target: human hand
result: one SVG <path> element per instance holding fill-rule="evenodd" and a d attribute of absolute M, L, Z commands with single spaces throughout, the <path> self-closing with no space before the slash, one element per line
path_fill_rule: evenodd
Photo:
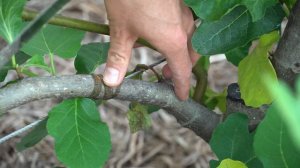
<path fill-rule="evenodd" d="M 106 0 L 105 3 L 108 15 L 110 30 L 110 38 L 111 42 L 106 66 L 103 79 L 106 85 L 113 87 L 118 86 L 122 81 L 126 73 L 130 58 L 132 49 L 136 40 L 140 37 L 146 40 L 167 58 L 167 65 L 164 66 L 163 71 L 164 77 L 173 81 L 176 95 L 180 100 L 184 100 L 188 98 L 190 84 L 190 80 L 192 68 L 192 64 L 196 62 L 200 56 L 192 49 L 191 41 L 191 37 L 195 27 L 192 14 L 189 8 L 185 6 L 182 0 Z"/>

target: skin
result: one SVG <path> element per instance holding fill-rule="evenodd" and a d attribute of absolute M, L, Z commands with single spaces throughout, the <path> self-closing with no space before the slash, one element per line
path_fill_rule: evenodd
<path fill-rule="evenodd" d="M 187 100 L 190 86 L 190 79 L 193 64 L 201 57 L 192 49 L 191 42 L 191 37 L 195 27 L 192 14 L 189 8 L 185 6 L 182 0 L 105 0 L 105 3 L 108 15 L 110 29 L 111 45 L 109 51 L 106 67 L 104 73 L 104 81 L 106 85 L 113 87 L 120 85 L 126 73 L 128 66 L 132 50 L 136 41 L 139 37 L 145 39 L 167 58 L 167 63 L 163 69 L 163 74 L 165 78 L 172 79 L 177 97 L 181 100 Z"/>

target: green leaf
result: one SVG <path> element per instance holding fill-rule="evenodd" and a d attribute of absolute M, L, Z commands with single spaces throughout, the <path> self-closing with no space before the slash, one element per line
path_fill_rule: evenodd
<path fill-rule="evenodd" d="M 8 43 L 12 43 L 15 38 L 20 32 L 23 27 L 21 16 L 26 0 L 0 0 L 0 36 L 4 38 Z"/>
<path fill-rule="evenodd" d="M 297 98 L 293 92 L 285 83 L 281 82 L 278 85 L 278 82 L 270 79 L 268 79 L 266 83 L 271 93 L 275 98 L 276 96 L 276 100 L 274 103 L 274 108 L 278 111 L 290 132 L 294 141 L 298 148 L 299 150 L 300 148 L 300 127 L 299 123 L 300 113 L 300 93 L 299 86 L 300 78 L 298 78 L 297 83 Z"/>
<path fill-rule="evenodd" d="M 10 63 L 7 63 L 4 67 L 0 68 L 0 82 L 4 81 L 7 75 L 8 71 L 14 69 L 12 66 L 13 65 L 9 62 Z M 30 56 L 26 54 L 25 53 L 20 51 L 20 52 L 17 53 L 15 57 L 16 57 L 17 64 L 20 65 L 24 63 L 24 62 L 30 58 Z"/>
<path fill-rule="evenodd" d="M 248 54 L 249 49 L 251 45 L 251 43 L 249 43 L 244 46 L 233 49 L 225 53 L 227 60 L 233 64 L 233 65 L 238 66 L 238 65 L 242 59 L 244 59 Z"/>
<path fill-rule="evenodd" d="M 193 35 L 192 40 L 193 48 L 199 53 L 203 55 L 211 55 L 215 54 L 224 53 L 238 47 L 244 46 L 245 45 L 254 39 L 262 35 L 280 27 L 280 23 L 285 15 L 280 5 L 276 5 L 276 6 L 268 8 L 264 17 L 256 22 L 252 22 L 250 14 L 248 10 L 243 6 L 239 6 L 235 8 L 219 20 L 214 22 L 204 21 L 196 30 Z"/>
<path fill-rule="evenodd" d="M 264 104 L 269 104 L 273 101 L 273 97 L 268 92 L 264 84 L 264 76 L 267 75 L 274 80 L 278 80 L 277 79 L 276 73 L 268 57 L 268 52 L 275 42 L 277 42 L 279 38 L 279 34 L 276 31 L 269 34 L 262 36 L 257 46 L 252 53 L 241 61 L 238 68 L 238 81 L 240 88 L 241 96 L 247 106 L 258 107 Z"/>
<path fill-rule="evenodd" d="M 147 106 L 143 105 L 139 103 L 131 103 L 130 106 L 130 108 L 127 114 L 127 116 L 129 123 L 130 129 L 132 133 L 138 132 L 138 131 L 149 128 L 151 125 L 151 119 L 150 114 L 149 116 L 147 109 L 148 111 Z"/>
<path fill-rule="evenodd" d="M 145 105 L 147 106 L 147 110 L 148 114 L 150 114 L 157 111 L 161 109 L 159 106 L 151 105 Z"/>
<path fill-rule="evenodd" d="M 0 82 L 3 82 L 5 79 L 9 70 L 12 69 L 12 66 L 8 65 L 6 65 L 0 69 Z"/>
<path fill-rule="evenodd" d="M 247 168 L 247 166 L 242 162 L 229 159 L 226 159 L 222 160 L 220 164 L 217 168 Z"/>
<path fill-rule="evenodd" d="M 289 9 L 292 9 L 294 5 L 296 2 L 296 0 L 283 0 L 283 1 L 287 6 Z"/>
<path fill-rule="evenodd" d="M 47 128 L 46 129 L 47 119 L 49 118 L 46 118 L 42 120 L 34 129 L 21 139 L 21 140 L 16 146 L 18 151 L 20 152 L 26 149 L 35 145 L 41 141 L 42 139 L 48 135 Z"/>
<path fill-rule="evenodd" d="M 81 46 L 81 47 L 77 54 L 74 64 L 78 74 L 90 74 L 94 72 L 94 71 L 97 67 L 98 66 L 104 63 L 105 63 L 106 59 L 107 59 L 108 51 L 110 44 L 111 43 L 92 43 Z"/>
<path fill-rule="evenodd" d="M 28 60 L 26 62 L 22 67 L 24 68 L 33 67 L 37 67 L 45 70 L 49 72 L 50 74 L 51 70 L 45 62 L 44 59 L 44 57 L 41 57 L 37 55 L 36 55 L 32 57 Z"/>
<path fill-rule="evenodd" d="M 210 166 L 208 167 L 213 168 L 217 168 L 218 166 L 219 164 L 220 166 L 220 162 L 215 160 L 210 160 L 209 163 Z"/>
<path fill-rule="evenodd" d="M 235 6 L 236 6 L 242 1 L 240 0 L 225 0 L 227 1 L 221 0 L 184 0 L 187 6 L 191 7 L 197 16 L 204 20 L 217 20 L 221 18 L 225 13 Z"/>
<path fill-rule="evenodd" d="M 279 1 L 275 0 L 225 0 L 227 1 L 221 0 L 185 0 L 186 5 L 192 8 L 196 15 L 199 17 L 203 20 L 208 21 L 219 20 L 223 15 L 227 13 L 235 7 L 241 5 L 245 5 L 249 11 L 252 17 L 252 21 L 257 21 L 263 17 L 267 8 L 275 5 Z"/>
<path fill-rule="evenodd" d="M 227 92 L 226 88 L 223 92 L 219 93 L 215 92 L 209 88 L 207 88 L 205 94 L 204 98 L 204 102 L 205 106 L 212 110 L 216 108 L 214 107 L 217 107 L 221 110 L 219 111 L 225 112 L 226 110 L 226 100 Z"/>
<path fill-rule="evenodd" d="M 80 44 L 84 36 L 84 32 L 79 30 L 68 28 L 50 25 L 47 25 L 27 43 L 24 46 L 21 50 L 30 55 L 34 55 L 43 56 L 47 54 L 57 55 L 63 58 L 68 58 L 75 57 L 81 45 Z"/>
<path fill-rule="evenodd" d="M 287 128 L 285 123 L 280 115 L 278 110 L 272 105 L 268 110 L 264 119 L 259 125 L 256 131 L 256 134 L 254 138 L 254 144 L 255 152 L 257 156 L 263 163 L 264 167 L 269 168 L 275 167 L 286 168 L 290 167 L 293 168 L 299 167 L 300 163 L 300 153 L 299 148 L 296 147 L 292 139 L 292 137 Z"/>
<path fill-rule="evenodd" d="M 248 118 L 244 114 L 238 113 L 234 113 L 229 115 L 225 122 L 219 125 L 215 130 L 213 134 L 210 142 L 210 146 L 217 156 L 219 160 L 223 160 L 229 158 L 234 160 L 238 160 L 243 162 L 249 167 L 253 167 L 258 168 L 262 166 L 261 162 L 255 157 L 254 150 L 252 146 L 253 142 L 253 138 L 248 130 Z"/>
<path fill-rule="evenodd" d="M 109 130 L 105 123 L 101 122 L 97 107 L 93 101 L 89 99 L 84 98 L 76 99 L 66 100 L 52 109 L 49 114 L 49 118 L 48 120 L 47 127 L 49 134 L 55 138 L 55 149 L 58 159 L 62 162 L 68 167 L 75 168 L 98 168 L 102 166 L 108 158 L 111 148 L 111 144 Z"/>
<path fill-rule="evenodd" d="M 248 8 L 250 13 L 252 17 L 252 21 L 254 22 L 259 20 L 260 19 L 265 15 L 266 9 L 270 7 L 276 5 L 274 4 L 278 3 L 278 0 L 243 0 L 243 4 Z"/>

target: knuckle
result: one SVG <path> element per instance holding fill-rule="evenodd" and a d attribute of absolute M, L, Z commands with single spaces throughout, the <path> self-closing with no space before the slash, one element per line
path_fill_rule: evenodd
<path fill-rule="evenodd" d="M 126 64 L 128 61 L 128 59 L 126 55 L 119 52 L 111 51 L 110 49 L 109 54 L 108 61 L 114 64 Z"/>
<path fill-rule="evenodd" d="M 171 31 L 170 37 L 169 39 L 171 43 L 174 47 L 179 49 L 181 48 L 185 48 L 187 45 L 187 35 L 185 31 L 181 28 L 176 28 L 175 30 Z"/>

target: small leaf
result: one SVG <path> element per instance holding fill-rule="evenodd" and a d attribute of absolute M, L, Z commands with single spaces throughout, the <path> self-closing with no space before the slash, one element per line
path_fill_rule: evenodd
<path fill-rule="evenodd" d="M 108 158 L 111 148 L 111 144 L 109 131 L 107 126 L 105 123 L 101 122 L 97 108 L 95 104 L 92 100 L 84 98 L 78 99 L 65 100 L 60 104 L 55 107 L 50 111 L 47 126 L 48 131 L 50 135 L 54 137 L 55 141 L 55 149 L 58 159 L 64 163 L 67 167 L 76 168 L 98 168 L 102 166 Z"/>
<path fill-rule="evenodd" d="M 26 63 L 21 66 L 24 68 L 33 67 L 37 67 L 45 70 L 49 72 L 51 72 L 51 71 L 47 64 L 45 63 L 44 58 L 45 57 L 41 57 L 36 55 L 30 58 L 30 59 L 26 61 Z"/>
<path fill-rule="evenodd" d="M 12 66 L 13 65 L 9 62 L 10 63 L 7 63 L 4 67 L 0 68 L 0 82 L 4 81 L 7 75 L 8 71 L 14 69 Z M 25 53 L 20 51 L 20 53 L 19 51 L 16 55 L 16 60 L 18 65 L 20 65 L 24 63 L 24 62 L 30 58 L 30 56 L 26 54 Z"/>
<path fill-rule="evenodd" d="M 262 167 L 261 162 L 255 157 L 254 150 L 252 146 L 253 142 L 253 138 L 248 130 L 248 118 L 244 114 L 238 113 L 234 113 L 229 115 L 225 122 L 219 125 L 215 130 L 213 134 L 212 138 L 210 142 L 210 146 L 217 156 L 219 160 L 223 160 L 229 158 L 234 160 L 238 160 L 243 162 L 249 167 L 253 167 L 257 168 Z"/>
<path fill-rule="evenodd" d="M 205 106 L 212 110 L 216 108 L 217 107 L 221 110 L 219 111 L 225 112 L 226 110 L 226 102 L 227 90 L 222 91 L 224 92 L 218 93 L 215 92 L 209 88 L 207 88 L 205 94 L 204 98 L 204 102 Z"/>
<path fill-rule="evenodd" d="M 0 36 L 4 38 L 9 44 L 11 44 L 15 38 L 20 32 L 23 26 L 21 16 L 26 0 L 0 0 Z"/>
<path fill-rule="evenodd" d="M 229 159 L 226 159 L 222 160 L 220 164 L 217 168 L 247 168 L 247 166 L 242 162 Z"/>
<path fill-rule="evenodd" d="M 81 46 L 81 47 L 77 54 L 75 61 L 75 67 L 77 71 L 77 73 L 82 74 L 90 74 L 94 72 L 94 71 L 97 67 L 105 62 L 107 58 L 109 46 L 111 44 L 107 43 L 91 43 Z"/>
<path fill-rule="evenodd" d="M 193 48 L 199 53 L 203 55 L 210 55 L 224 53 L 238 47 L 244 46 L 245 45 L 254 39 L 262 35 L 280 27 L 280 23 L 285 15 L 280 5 L 276 5 L 276 6 L 268 8 L 264 17 L 256 22 L 252 22 L 250 14 L 248 10 L 244 6 L 239 6 L 235 8 L 227 14 L 223 16 L 220 20 L 212 22 L 204 21 L 196 30 L 193 35 L 192 40 Z"/>
<path fill-rule="evenodd" d="M 263 163 L 264 167 L 268 168 L 277 167 L 287 168 L 288 167 L 294 168 L 299 167 L 300 163 L 300 150 L 295 145 L 292 139 L 292 137 L 287 128 L 285 123 L 280 115 L 278 110 L 272 105 L 268 110 L 264 119 L 259 125 L 257 129 L 256 128 L 256 133 L 254 139 L 254 144 L 255 152 L 257 156 Z"/>
<path fill-rule="evenodd" d="M 147 111 L 147 106 L 143 105 L 139 103 L 131 103 L 130 106 L 130 108 L 127 114 L 127 117 L 128 119 L 131 132 L 134 133 L 140 131 L 140 130 L 149 128 L 151 125 L 151 118 Z"/>
<path fill-rule="evenodd" d="M 6 65 L 0 69 L 0 82 L 3 82 L 5 79 L 9 70 L 12 69 L 12 66 L 8 65 Z"/>
<path fill-rule="evenodd" d="M 251 45 L 251 43 L 249 43 L 244 46 L 233 49 L 225 53 L 227 60 L 233 64 L 233 65 L 238 66 L 238 65 L 242 59 L 244 59 L 248 54 L 249 49 Z"/>
<path fill-rule="evenodd" d="M 241 96 L 247 106 L 258 107 L 264 104 L 269 104 L 273 101 L 273 97 L 268 93 L 266 88 L 264 84 L 264 75 L 268 75 L 271 78 L 276 81 L 277 79 L 276 73 L 268 57 L 268 52 L 275 42 L 277 42 L 279 38 L 278 32 L 272 32 L 272 33 L 262 36 L 257 46 L 252 53 L 241 61 L 238 68 L 238 81 L 240 88 Z"/>
<path fill-rule="evenodd" d="M 40 142 L 43 138 L 47 136 L 48 134 L 46 127 L 47 121 L 48 118 L 45 118 L 30 132 L 24 137 L 21 140 L 16 146 L 18 151 L 20 152 L 26 149 L 35 145 Z"/>
<path fill-rule="evenodd" d="M 151 105 L 147 105 L 147 110 L 148 114 L 150 114 L 157 111 L 161 109 L 159 106 Z"/>
<path fill-rule="evenodd" d="M 84 36 L 84 32 L 79 30 L 68 28 L 50 25 L 48 25 L 45 27 L 30 40 L 24 46 L 21 50 L 30 55 L 34 55 L 43 56 L 47 54 L 57 55 L 63 58 L 68 58 L 75 57 L 81 45 L 80 44 Z"/>

